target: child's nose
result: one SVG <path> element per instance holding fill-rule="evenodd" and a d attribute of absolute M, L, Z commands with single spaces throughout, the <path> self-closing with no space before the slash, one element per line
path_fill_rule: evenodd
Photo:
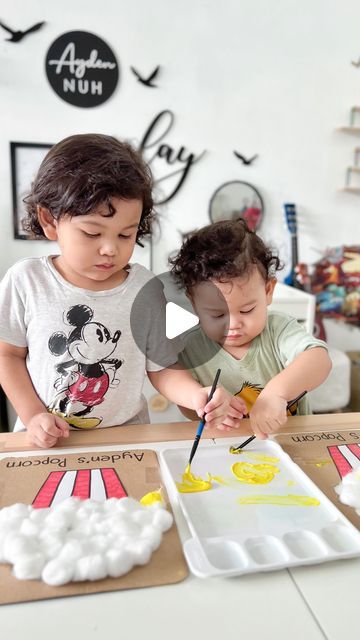
<path fill-rule="evenodd" d="M 100 254 L 103 255 L 113 256 L 115 255 L 117 250 L 116 247 L 115 243 L 110 241 L 108 241 L 103 243 L 100 249 Z"/>
<path fill-rule="evenodd" d="M 243 322 L 243 319 L 240 313 L 233 313 L 235 314 L 230 314 L 229 321 L 229 329 L 235 329 L 241 327 Z"/>

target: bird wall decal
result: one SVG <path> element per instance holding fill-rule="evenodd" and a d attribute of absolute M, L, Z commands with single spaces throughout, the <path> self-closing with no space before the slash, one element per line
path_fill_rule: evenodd
<path fill-rule="evenodd" d="M 252 164 L 252 163 L 258 156 L 257 154 L 252 157 L 248 159 L 244 156 L 236 151 L 233 151 L 234 155 L 244 163 L 242 164 L 248 165 Z"/>
<path fill-rule="evenodd" d="M 159 64 L 151 74 L 151 75 L 146 78 L 142 77 L 139 73 L 134 67 L 130 67 L 132 71 L 140 83 L 141 83 L 148 87 L 152 88 L 156 88 L 158 86 L 154 84 L 153 83 L 154 78 L 155 79 L 159 72 L 160 68 Z"/>
<path fill-rule="evenodd" d="M 2 22 L 0 22 L 0 26 L 9 33 L 11 34 L 11 37 L 5 39 L 8 41 L 16 42 L 20 42 L 25 36 L 40 29 L 45 23 L 44 21 L 35 24 L 31 27 L 27 29 L 24 31 L 19 30 L 15 31 L 10 28 L 7 26 Z"/>

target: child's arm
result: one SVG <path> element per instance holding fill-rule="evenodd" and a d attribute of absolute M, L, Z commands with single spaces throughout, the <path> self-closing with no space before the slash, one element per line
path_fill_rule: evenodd
<path fill-rule="evenodd" d="M 222 429 L 222 424 L 226 416 L 232 416 L 235 420 L 239 420 L 243 414 L 237 407 L 233 405 L 233 397 L 223 387 L 219 386 L 216 390 L 211 401 L 207 403 L 207 400 L 211 387 L 203 387 L 193 379 L 190 373 L 174 365 L 174 366 L 155 372 L 148 372 L 149 379 L 155 388 L 163 395 L 171 401 L 194 412 L 189 414 L 189 417 L 196 419 L 206 413 L 205 419 L 208 426 L 215 427 Z"/>
<path fill-rule="evenodd" d="M 0 342 L 0 382 L 6 394 L 27 430 L 29 443 L 42 448 L 47 448 L 55 445 L 59 437 L 67 437 L 69 430 L 68 424 L 59 417 L 48 413 L 35 391 L 26 367 L 26 361 L 27 349 L 14 346 L 4 342 Z"/>
<path fill-rule="evenodd" d="M 306 350 L 300 354 L 282 371 L 270 381 L 259 395 L 250 412 L 251 427 L 258 438 L 263 439 L 280 428 L 287 420 L 286 406 L 288 401 L 298 396 L 304 391 L 310 391 L 316 388 L 327 378 L 332 366 L 331 361 L 325 348 L 321 347 L 316 347 Z"/>

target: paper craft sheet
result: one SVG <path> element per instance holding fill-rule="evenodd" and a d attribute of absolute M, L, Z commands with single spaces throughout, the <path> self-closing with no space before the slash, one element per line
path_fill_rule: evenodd
<path fill-rule="evenodd" d="M 26 457 L 7 457 L 0 461 L 0 508 L 19 502 L 47 507 L 54 501 L 69 497 L 77 481 L 83 498 L 90 497 L 101 499 L 126 495 L 139 499 L 144 495 L 161 487 L 168 509 L 170 509 L 166 492 L 162 482 L 157 457 L 154 450 L 138 450 L 102 452 L 90 451 L 73 454 L 60 454 L 56 452 L 46 456 L 33 454 Z M 188 571 L 175 523 L 164 535 L 159 550 L 154 551 L 148 565 L 135 567 L 127 574 L 119 578 L 108 578 L 98 581 L 74 582 L 58 587 L 52 587 L 38 580 L 19 580 L 12 576 L 10 565 L 0 564 L 0 604 L 26 601 L 150 586 L 157 586 L 181 581 L 188 575 Z M 69 473 L 73 476 L 71 482 L 66 481 Z"/>
<path fill-rule="evenodd" d="M 274 438 L 288 454 L 303 470 L 320 489 L 351 522 L 360 530 L 360 517 L 353 508 L 341 503 L 334 487 L 338 485 L 344 475 L 360 464 L 360 429 L 353 429 L 349 431 L 319 431 L 311 433 L 301 433 L 282 435 L 278 435 Z"/>

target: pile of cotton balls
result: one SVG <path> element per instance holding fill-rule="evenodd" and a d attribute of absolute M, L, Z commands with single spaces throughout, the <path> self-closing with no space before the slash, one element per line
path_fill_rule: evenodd
<path fill-rule="evenodd" d="M 355 508 L 357 513 L 360 515 L 360 466 L 358 468 L 347 474 L 342 480 L 342 481 L 335 489 L 339 496 L 340 501 L 345 504 L 351 506 Z"/>
<path fill-rule="evenodd" d="M 126 574 L 136 565 L 144 565 L 148 563 L 154 550 L 158 548 L 162 539 L 162 533 L 171 527 L 173 520 L 172 515 L 158 502 L 148 506 L 144 506 L 132 498 L 127 497 L 120 499 L 112 498 L 102 502 L 69 498 L 48 509 L 35 509 L 28 505 L 18 503 L 0 510 L 0 562 L 13 564 L 13 575 L 19 579 L 41 579 L 46 583 L 53 586 L 63 585 L 72 581 L 99 580 L 108 576 L 116 578 Z"/>

